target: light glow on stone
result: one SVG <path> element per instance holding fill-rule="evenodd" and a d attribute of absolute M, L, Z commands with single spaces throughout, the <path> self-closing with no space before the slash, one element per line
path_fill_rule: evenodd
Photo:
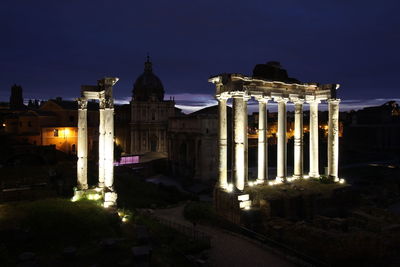
<path fill-rule="evenodd" d="M 102 198 L 103 197 L 99 194 L 88 194 L 87 197 L 88 200 L 98 200 Z"/>
<path fill-rule="evenodd" d="M 233 192 L 233 184 L 229 183 L 231 184 L 228 184 L 226 189 L 228 193 L 229 192 Z"/>

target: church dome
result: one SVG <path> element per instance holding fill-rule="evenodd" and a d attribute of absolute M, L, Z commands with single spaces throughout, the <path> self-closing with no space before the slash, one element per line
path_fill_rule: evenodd
<path fill-rule="evenodd" d="M 164 89 L 161 80 L 153 73 L 152 68 L 152 64 L 150 61 L 149 57 L 147 57 L 147 61 L 145 63 L 144 73 L 137 78 L 134 84 L 133 93 L 133 99 L 136 101 L 145 101 L 154 100 L 163 101 L 164 97 Z"/>

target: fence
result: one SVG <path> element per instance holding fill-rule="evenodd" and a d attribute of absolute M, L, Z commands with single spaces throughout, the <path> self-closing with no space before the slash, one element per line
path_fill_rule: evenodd
<path fill-rule="evenodd" d="M 203 232 L 196 229 L 194 225 L 193 227 L 178 223 L 174 221 L 159 217 L 155 218 L 161 223 L 168 227 L 172 228 L 192 239 L 198 241 L 200 241 L 206 243 L 209 247 L 211 244 L 211 237 L 207 234 Z"/>

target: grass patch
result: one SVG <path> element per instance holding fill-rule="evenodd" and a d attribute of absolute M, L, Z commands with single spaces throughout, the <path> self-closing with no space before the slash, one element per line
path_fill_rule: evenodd
<path fill-rule="evenodd" d="M 43 255 L 44 258 L 51 258 L 54 253 L 60 251 L 66 246 L 73 245 L 79 247 L 86 245 L 94 240 L 106 237 L 111 237 L 117 235 L 120 223 L 118 217 L 108 212 L 101 207 L 89 201 L 72 202 L 64 199 L 49 199 L 30 202 L 22 202 L 0 205 L 0 233 L 2 237 L 0 244 L 0 261 L 8 262 L 11 259 L 16 259 L 21 252 L 30 251 Z"/>

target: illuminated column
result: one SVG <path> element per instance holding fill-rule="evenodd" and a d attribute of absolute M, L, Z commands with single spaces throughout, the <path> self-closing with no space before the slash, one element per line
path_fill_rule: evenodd
<path fill-rule="evenodd" d="M 227 104 L 227 97 L 223 96 L 218 96 L 219 124 L 219 129 L 218 133 L 219 143 L 219 155 L 218 159 L 219 161 L 218 178 L 219 182 L 218 187 L 225 189 L 227 188 Z"/>
<path fill-rule="evenodd" d="M 244 131 L 245 149 L 245 156 L 244 154 L 245 160 L 245 184 L 248 184 L 248 112 L 247 101 L 251 98 L 249 97 L 244 97 L 245 105 L 244 104 L 244 109 L 245 117 L 244 115 L 245 121 Z"/>
<path fill-rule="evenodd" d="M 113 191 L 114 177 L 114 114 L 113 99 L 106 99 L 106 106 L 104 110 L 104 181 L 105 185 L 108 190 Z"/>
<path fill-rule="evenodd" d="M 309 101 L 310 107 L 310 121 L 309 126 L 310 130 L 309 134 L 310 138 L 309 146 L 310 152 L 309 151 L 310 157 L 310 169 L 309 176 L 315 178 L 319 178 L 319 161 L 318 140 L 319 136 L 318 125 L 318 106 L 319 100 L 311 100 L 313 101 Z"/>
<path fill-rule="evenodd" d="M 247 115 L 245 112 L 247 103 L 244 98 L 245 96 L 242 94 L 233 95 L 233 143 L 234 141 L 233 158 L 232 162 L 233 166 L 232 169 L 233 181 L 236 189 L 241 191 L 244 189 L 245 181 L 245 172 L 246 168 L 245 153 L 245 129 L 247 128 L 245 115 L 246 117 Z"/>
<path fill-rule="evenodd" d="M 328 99 L 329 110 L 329 114 L 328 137 L 328 176 L 338 182 L 338 161 L 339 139 L 339 105 L 340 99 Z"/>
<path fill-rule="evenodd" d="M 295 106 L 295 118 L 294 141 L 294 173 L 293 177 L 298 178 L 304 177 L 303 176 L 303 104 L 304 100 L 297 100 L 294 102 Z"/>
<path fill-rule="evenodd" d="M 286 132 L 287 124 L 286 111 L 286 107 L 287 99 L 282 98 L 278 98 L 276 101 L 278 102 L 278 120 L 277 143 L 277 181 L 283 181 L 287 178 L 287 139 Z"/>
<path fill-rule="evenodd" d="M 105 152 L 105 106 L 105 100 L 104 99 L 100 99 L 99 116 L 99 147 L 98 152 L 99 152 L 98 156 L 99 174 L 98 187 L 102 188 L 104 187 L 105 175 L 105 168 L 104 164 Z"/>
<path fill-rule="evenodd" d="M 78 133 L 77 152 L 78 156 L 77 169 L 77 175 L 78 179 L 77 184 L 79 190 L 83 190 L 88 189 L 87 178 L 87 166 L 88 146 L 88 142 L 87 137 L 88 139 L 87 124 L 87 100 L 83 98 L 79 98 L 78 100 Z"/>
<path fill-rule="evenodd" d="M 259 103 L 259 111 L 258 134 L 258 168 L 257 183 L 264 183 L 268 178 L 268 155 L 267 124 L 267 105 L 268 99 L 261 97 L 257 99 Z"/>

